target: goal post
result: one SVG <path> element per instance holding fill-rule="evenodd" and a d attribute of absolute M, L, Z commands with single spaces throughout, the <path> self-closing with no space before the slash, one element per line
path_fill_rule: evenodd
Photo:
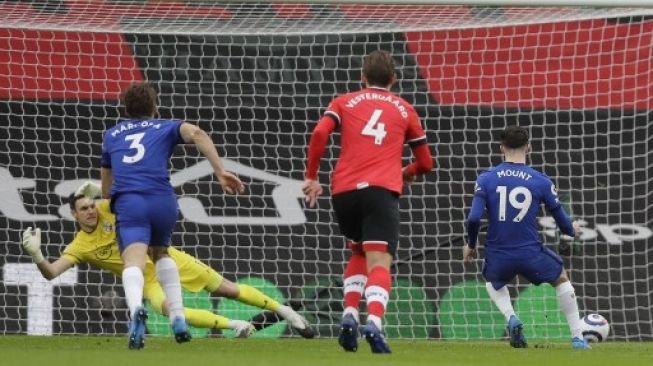
<path fill-rule="evenodd" d="M 564 260 L 577 293 L 581 313 L 600 313 L 610 321 L 613 340 L 653 340 L 652 309 L 653 269 L 651 150 L 653 95 L 653 1 L 623 0 L 615 7 L 603 1 L 550 1 L 533 4 L 522 1 L 247 1 L 39 0 L 0 2 L 0 284 L 0 334 L 124 334 L 128 326 L 120 279 L 85 264 L 54 282 L 45 281 L 20 247 L 20 232 L 30 225 L 43 229 L 43 253 L 50 259 L 58 257 L 77 229 L 68 210 L 68 195 L 85 180 L 99 178 L 102 133 L 120 117 L 119 93 L 133 81 L 149 80 L 160 91 L 161 117 L 188 120 L 209 132 L 230 171 L 238 173 L 248 186 L 245 195 L 223 196 L 211 177 L 211 170 L 193 147 L 179 147 L 172 160 L 171 181 L 179 197 L 180 216 L 172 243 L 213 267 L 229 279 L 253 285 L 279 301 L 289 303 L 316 325 L 320 337 L 336 337 L 342 310 L 342 271 L 347 255 L 326 193 L 314 209 L 305 208 L 301 191 L 307 142 L 315 124 L 333 96 L 360 88 L 361 57 L 375 49 L 385 49 L 393 55 L 399 79 L 393 90 L 417 107 L 436 161 L 434 171 L 408 188 L 401 199 L 401 239 L 393 271 L 394 288 L 385 327 L 390 338 L 499 339 L 504 336 L 505 321 L 486 295 L 479 262 L 463 264 L 461 256 L 465 219 L 477 173 L 501 161 L 497 145 L 498 133 L 508 125 L 524 125 L 533 137 L 530 163 L 556 181 L 564 206 L 583 223 L 583 233 Z M 519 278 L 511 294 L 532 339 L 566 340 L 569 335 L 551 287 L 534 287 Z M 200 293 L 185 292 L 185 304 L 236 318 L 263 321 L 258 337 L 292 336 L 286 324 L 260 315 L 260 310 Z M 544 216 L 539 222 L 544 241 L 555 250 L 562 242 L 552 218 Z M 322 160 L 319 179 L 326 186 L 339 150 L 333 142 Z M 153 315 L 147 329 L 152 335 L 165 334 L 169 328 L 164 318 Z M 232 335 L 214 330 L 195 330 L 195 336 Z"/>

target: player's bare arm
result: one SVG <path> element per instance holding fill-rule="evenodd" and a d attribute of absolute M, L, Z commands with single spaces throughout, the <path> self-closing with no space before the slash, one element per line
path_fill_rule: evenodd
<path fill-rule="evenodd" d="M 23 233 L 22 238 L 22 244 L 23 248 L 31 257 L 44 278 L 51 280 L 57 277 L 67 270 L 75 265 L 66 258 L 60 258 L 53 262 L 52 263 L 43 257 L 40 247 L 41 245 L 41 232 L 39 228 L 32 229 L 32 227 L 28 227 Z"/>
<path fill-rule="evenodd" d="M 414 182 L 416 177 L 413 173 L 412 175 L 406 168 L 408 167 L 404 167 L 402 170 L 402 176 L 404 184 L 410 184 Z"/>
<path fill-rule="evenodd" d="M 316 180 L 306 178 L 303 185 L 302 190 L 305 196 L 305 200 L 309 207 L 314 208 L 317 202 L 317 198 L 323 193 L 323 189 L 320 183 Z"/>
<path fill-rule="evenodd" d="M 580 237 L 581 233 L 581 223 L 578 221 L 573 221 L 572 224 L 575 233 L 575 237 Z"/>
<path fill-rule="evenodd" d="M 67 259 L 62 257 L 50 263 L 47 259 L 37 264 L 37 267 L 43 276 L 46 280 L 51 280 L 56 278 L 66 271 L 75 265 Z"/>
<path fill-rule="evenodd" d="M 472 248 L 467 244 L 465 244 L 463 248 L 463 258 L 464 262 L 471 262 L 476 258 L 477 252 L 476 248 Z"/>
<path fill-rule="evenodd" d="M 219 155 L 211 139 L 205 131 L 189 123 L 183 123 L 180 128 L 180 133 L 185 143 L 193 143 L 208 160 L 210 163 L 218 180 L 224 191 L 231 194 L 244 192 L 245 186 L 239 178 L 234 174 L 225 170 Z"/>

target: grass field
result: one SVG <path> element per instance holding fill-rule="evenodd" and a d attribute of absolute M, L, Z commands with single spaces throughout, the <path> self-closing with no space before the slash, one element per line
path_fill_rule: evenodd
<path fill-rule="evenodd" d="M 422 341 L 403 341 L 395 340 L 390 343 L 394 353 L 390 355 L 372 355 L 364 342 L 357 353 L 346 353 L 340 350 L 335 339 L 310 340 L 290 339 L 197 339 L 188 344 L 178 345 L 168 338 L 148 338 L 145 349 L 138 351 L 126 350 L 126 337 L 69 337 L 61 336 L 49 337 L 3 336 L 0 340 L 0 366 L 53 366 L 66 365 L 101 366 L 198 365 L 288 366 L 301 365 L 365 366 L 394 365 L 401 366 L 430 365 L 475 365 L 482 366 L 505 365 L 542 366 L 599 366 L 603 365 L 622 366 L 653 366 L 653 342 L 621 343 L 610 342 L 597 345 L 591 351 L 574 351 L 565 343 L 531 344 L 529 349 L 511 349 L 506 342 Z"/>

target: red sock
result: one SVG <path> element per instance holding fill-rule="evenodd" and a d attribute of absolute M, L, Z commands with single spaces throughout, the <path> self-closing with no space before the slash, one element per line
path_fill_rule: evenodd
<path fill-rule="evenodd" d="M 383 318 L 388 301 L 391 289 L 391 276 L 389 270 L 381 266 L 374 266 L 368 274 L 368 278 L 367 285 L 365 289 L 365 296 L 367 300 L 367 306 L 368 314 L 376 316 L 379 318 Z"/>
<path fill-rule="evenodd" d="M 348 262 L 344 271 L 344 308 L 351 307 L 357 309 L 359 308 L 360 302 L 365 286 L 367 279 L 366 259 L 360 244 L 356 243 L 348 244 L 352 250 L 352 254 Z"/>

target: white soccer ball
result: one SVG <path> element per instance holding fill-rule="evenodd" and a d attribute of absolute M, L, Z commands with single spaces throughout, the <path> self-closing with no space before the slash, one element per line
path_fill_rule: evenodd
<path fill-rule="evenodd" d="M 589 342 L 601 342 L 607 339 L 609 334 L 610 328 L 608 321 L 602 316 L 598 314 L 588 314 L 581 319 L 582 323 L 582 333 L 584 338 Z"/>

